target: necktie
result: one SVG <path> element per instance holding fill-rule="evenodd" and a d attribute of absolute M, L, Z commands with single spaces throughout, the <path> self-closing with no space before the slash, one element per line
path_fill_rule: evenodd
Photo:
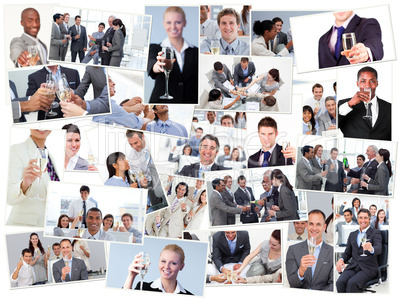
<path fill-rule="evenodd" d="M 166 127 L 166 124 L 164 123 L 162 123 L 162 128 L 161 132 L 162 134 L 166 134 L 166 129 L 167 131 Z"/>
<path fill-rule="evenodd" d="M 270 156 L 270 152 L 268 151 L 266 152 L 264 152 L 264 159 L 262 165 L 262 167 L 267 167 L 269 166 L 268 161 L 268 160 Z"/>
<path fill-rule="evenodd" d="M 85 227 L 86 227 L 86 203 L 87 202 L 83 201 L 83 220 L 82 222 Z"/>
<path fill-rule="evenodd" d="M 373 104 L 371 102 L 367 104 L 368 107 L 367 114 L 370 118 L 371 120 L 372 118 L 372 109 L 371 108 Z"/>
<path fill-rule="evenodd" d="M 80 34 L 80 26 L 77 26 L 77 32 L 79 36 Z"/>
<path fill-rule="evenodd" d="M 231 45 L 228 45 L 227 49 L 226 47 L 226 55 L 234 55 L 232 46 Z"/>
<path fill-rule="evenodd" d="M 335 45 L 335 58 L 337 59 L 339 58 L 342 42 L 342 35 L 345 30 L 345 28 L 341 26 L 337 28 L 337 41 Z"/>
<path fill-rule="evenodd" d="M 194 198 L 195 198 L 198 191 L 198 190 L 197 188 L 194 192 L 193 197 Z"/>
<path fill-rule="evenodd" d="M 176 198 L 174 203 L 171 208 L 171 213 L 173 213 L 179 201 L 177 198 Z"/>
<path fill-rule="evenodd" d="M 298 235 L 297 240 L 302 240 L 302 238 L 303 237 L 299 236 Z"/>
<path fill-rule="evenodd" d="M 248 197 L 249 199 L 250 202 L 251 200 L 251 196 L 250 192 L 246 189 L 244 189 L 244 191 Z"/>
<path fill-rule="evenodd" d="M 59 181 L 59 178 L 52 164 L 50 157 L 48 157 L 47 170 L 48 173 L 50 177 L 51 181 Z"/>

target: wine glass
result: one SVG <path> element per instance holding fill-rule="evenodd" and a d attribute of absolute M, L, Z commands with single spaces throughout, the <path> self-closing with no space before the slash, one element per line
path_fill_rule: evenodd
<path fill-rule="evenodd" d="M 93 153 L 91 147 L 88 152 L 88 165 L 93 166 L 95 163 L 95 157 Z"/>
<path fill-rule="evenodd" d="M 220 40 L 218 39 L 213 39 L 211 42 L 211 51 L 213 55 L 219 55 L 220 53 Z"/>
<path fill-rule="evenodd" d="M 136 177 L 135 171 L 133 169 L 129 169 L 129 173 L 128 174 L 130 179 L 132 183 L 136 183 L 137 180 Z"/>
<path fill-rule="evenodd" d="M 363 251 L 361 255 L 359 256 L 363 256 L 365 257 L 368 255 L 364 254 L 365 249 L 364 249 L 363 245 L 368 241 L 366 233 L 363 233 L 362 237 L 361 238 L 361 244 Z"/>
<path fill-rule="evenodd" d="M 37 45 L 28 45 L 28 50 L 27 48 L 28 54 L 28 58 L 30 66 L 35 66 L 37 62 L 38 50 L 36 46 Z"/>
<path fill-rule="evenodd" d="M 102 40 L 102 47 L 101 45 L 102 49 L 102 53 L 106 53 L 105 52 L 103 48 L 104 45 L 105 47 L 105 40 Z"/>
<path fill-rule="evenodd" d="M 148 253 L 141 252 L 141 256 L 142 260 L 140 264 L 141 264 L 140 273 L 141 282 L 140 285 L 140 290 L 142 290 L 143 286 L 143 280 L 148 270 L 150 263 L 150 257 Z"/>
<path fill-rule="evenodd" d="M 342 35 L 343 45 L 343 47 L 346 57 L 349 57 L 349 54 L 352 48 L 352 47 L 356 45 L 356 41 L 355 34 L 353 33 L 346 33 Z"/>
<path fill-rule="evenodd" d="M 58 97 L 61 102 L 67 102 L 70 100 L 71 96 L 71 90 L 69 86 L 67 81 L 63 79 L 63 76 L 61 79 L 57 81 L 56 88 L 56 93 Z"/>
<path fill-rule="evenodd" d="M 68 260 L 64 260 L 64 263 L 66 267 L 69 267 L 69 261 Z"/>
<path fill-rule="evenodd" d="M 362 170 L 360 175 L 359 186 L 360 190 L 363 190 L 364 188 L 361 184 L 362 181 L 364 181 L 364 176 L 366 171 L 366 167 L 362 167 L 361 170 Z"/>
<path fill-rule="evenodd" d="M 368 108 L 369 108 L 368 104 L 371 100 L 371 88 L 369 87 L 363 87 L 362 90 L 363 91 L 367 93 L 368 93 L 369 99 L 368 103 L 367 101 L 365 108 L 366 106 L 366 115 L 362 117 L 364 120 L 371 121 L 372 117 L 372 116 L 369 115 Z"/>
<path fill-rule="evenodd" d="M 36 172 L 40 172 L 41 175 L 45 170 L 46 170 L 48 157 L 48 150 L 45 148 L 37 148 L 35 151 L 35 153 L 36 165 L 39 166 L 39 170 L 35 169 Z M 36 196 L 35 196 L 30 199 L 40 199 L 39 195 L 40 181 L 41 177 L 38 177 L 38 181 L 37 188 Z"/>
<path fill-rule="evenodd" d="M 285 151 L 286 151 L 286 149 L 290 146 L 290 142 L 289 141 L 285 141 L 285 139 L 282 143 L 282 150 Z M 287 158 L 285 158 L 285 165 L 287 165 Z"/>
<path fill-rule="evenodd" d="M 247 210 L 246 213 L 246 217 L 250 217 L 251 206 L 250 203 L 246 205 Z"/>
<path fill-rule="evenodd" d="M 164 58 L 163 62 L 165 63 L 164 69 L 165 77 L 165 94 L 162 96 L 160 96 L 160 99 L 173 99 L 173 97 L 169 95 L 168 88 L 169 74 L 173 67 L 174 54 L 174 50 L 172 48 L 166 47 L 165 49 L 165 46 L 162 50 L 163 54 L 162 55 Z"/>
<path fill-rule="evenodd" d="M 46 91 L 44 96 L 48 98 L 48 99 L 52 101 L 51 108 L 50 106 L 50 111 L 46 112 L 46 116 L 51 116 L 49 117 L 56 116 L 57 114 L 57 112 L 53 112 L 53 110 L 51 109 L 58 107 L 59 105 L 55 100 L 55 96 L 56 90 L 55 83 L 53 79 L 51 74 L 48 74 L 45 86 Z"/>
<path fill-rule="evenodd" d="M 316 237 L 309 237 L 307 242 L 308 244 L 308 249 L 309 255 L 314 255 L 316 247 Z"/>
<path fill-rule="evenodd" d="M 79 229 L 78 227 L 78 236 L 81 238 L 83 238 L 83 235 L 85 231 L 85 228 L 80 227 Z"/>

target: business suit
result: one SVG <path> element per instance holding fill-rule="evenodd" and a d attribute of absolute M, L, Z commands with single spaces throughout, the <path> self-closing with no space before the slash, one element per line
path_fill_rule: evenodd
<path fill-rule="evenodd" d="M 177 238 L 182 237 L 182 232 L 184 229 L 184 219 L 186 215 L 189 211 L 192 206 L 192 202 L 189 199 L 185 198 L 183 202 L 186 204 L 186 211 L 182 212 L 180 204 L 178 202 L 173 210 L 172 208 L 176 198 L 176 195 L 171 195 L 167 198 L 169 199 L 169 203 L 172 207 L 167 208 L 160 212 L 161 218 L 162 218 L 159 232 L 160 236 L 165 237 Z"/>
<path fill-rule="evenodd" d="M 344 32 L 345 33 L 354 33 L 356 38 L 356 43 L 362 43 L 371 50 L 373 56 L 372 61 L 377 61 L 382 59 L 384 54 L 383 49 L 383 45 L 381 41 L 381 30 L 380 25 L 376 19 L 372 18 L 362 18 L 357 15 L 355 15 L 350 21 Z M 332 27 L 319 39 L 319 48 L 318 52 L 319 60 L 319 68 L 325 68 L 337 66 L 348 65 L 350 64 L 346 57 L 341 54 L 337 60 L 331 52 L 328 43 L 331 38 L 332 31 Z M 343 51 L 343 46 L 341 45 L 340 51 Z"/>
<path fill-rule="evenodd" d="M 198 48 L 189 46 L 185 51 L 185 58 L 182 72 L 176 60 L 173 64 L 173 67 L 169 76 L 169 94 L 174 98 L 171 100 L 163 100 L 163 103 L 190 104 L 198 104 L 198 97 L 196 92 L 198 91 L 198 59 L 199 55 Z M 156 58 L 158 54 L 162 49 L 161 44 L 151 44 L 149 49 L 148 68 L 147 66 L 148 76 L 155 80 L 155 84 L 150 98 L 149 103 L 161 103 L 161 99 L 159 97 L 165 94 L 165 77 L 164 73 L 153 73 L 153 65 L 157 62 Z"/>
<path fill-rule="evenodd" d="M 343 230 L 342 226 L 345 225 L 347 225 L 347 222 L 345 221 L 339 221 L 335 226 L 335 232 L 338 232 L 338 239 L 336 244 L 339 245 L 341 245 L 343 243 L 342 240 L 342 236 Z M 358 226 L 358 224 L 357 222 L 352 220 L 350 225 L 354 225 Z"/>
<path fill-rule="evenodd" d="M 296 197 L 294 193 L 294 191 L 290 190 L 287 186 L 283 185 L 281 185 L 278 190 L 279 190 L 279 196 L 278 201 L 279 211 L 276 211 L 275 215 L 278 221 L 289 220 L 295 220 L 299 219 L 299 217 L 297 211 L 297 202 Z"/>
<path fill-rule="evenodd" d="M 313 167 L 308 165 L 307 160 L 303 158 L 297 162 L 296 169 L 296 173 L 297 189 L 312 190 L 313 190 L 313 183 L 320 183 L 322 180 L 321 172 L 316 171 L 318 170 L 313 170 Z M 316 187 L 319 191 L 322 187 L 320 185 L 318 189 L 318 187 Z"/>
<path fill-rule="evenodd" d="M 28 49 L 28 45 L 36 45 L 35 41 L 29 38 L 26 34 L 23 34 L 19 37 L 13 38 L 13 39 L 10 43 L 10 58 L 16 67 L 19 67 L 18 61 L 18 57 L 21 53 L 21 52 L 29 50 Z M 47 48 L 45 44 L 40 40 L 38 39 L 39 43 L 44 47 L 46 53 L 43 58 L 39 53 L 39 58 L 40 58 L 36 64 L 37 65 L 42 65 L 47 64 Z"/>
<path fill-rule="evenodd" d="M 200 163 L 192 163 L 194 164 L 184 166 L 180 172 L 179 171 L 179 175 L 187 176 L 192 177 L 199 178 Z M 230 168 L 223 167 L 213 163 L 213 164 L 211 167 L 210 171 L 225 170 L 230 170 Z"/>
<path fill-rule="evenodd" d="M 60 31 L 62 35 L 62 38 L 67 40 L 65 44 L 63 44 L 60 48 L 60 59 L 61 61 L 65 61 L 65 59 L 67 51 L 69 44 L 69 39 L 64 36 L 68 35 L 68 23 L 67 25 L 64 21 L 59 27 L 60 27 Z"/>
<path fill-rule="evenodd" d="M 218 71 L 214 70 L 213 69 L 212 76 L 212 80 L 214 83 L 214 87 L 219 89 L 224 93 L 227 95 L 229 95 L 229 91 L 231 91 L 222 84 L 227 81 L 233 80 L 233 77 L 230 71 L 226 65 L 224 63 L 223 65 L 223 73 L 219 73 Z"/>
<path fill-rule="evenodd" d="M 239 84 L 243 85 L 247 85 L 251 82 L 256 70 L 253 62 L 249 62 L 247 69 L 248 69 L 248 75 L 246 76 L 244 76 L 243 70 L 240 63 L 235 66 L 234 71 L 234 86 L 238 86 Z M 250 77 L 248 81 L 246 82 L 243 81 L 247 78 Z"/>
<path fill-rule="evenodd" d="M 122 59 L 124 55 L 123 48 L 124 44 L 124 40 L 125 38 L 121 29 L 117 29 L 114 34 L 112 41 L 112 46 L 108 48 L 107 52 L 111 53 L 111 57 L 109 66 L 115 66 L 119 67 Z"/>
<path fill-rule="evenodd" d="M 222 266 L 229 263 L 242 263 L 244 260 L 250 253 L 251 245 L 250 247 L 249 235 L 247 231 L 237 231 L 236 238 L 236 246 L 233 255 L 231 253 L 227 239 L 224 231 L 220 231 L 213 235 L 213 245 L 212 260 L 219 271 Z"/>
<path fill-rule="evenodd" d="M 101 95 L 102 91 L 107 83 L 106 75 L 102 67 L 87 66 L 84 74 L 82 78 L 81 82 L 77 88 L 74 93 L 84 99 L 85 95 L 90 87 L 91 83 L 93 88 L 94 99 L 98 98 Z"/>
<path fill-rule="evenodd" d="M 270 216 L 268 210 L 274 205 L 278 205 L 279 194 L 278 189 L 277 187 L 273 186 L 272 186 L 270 191 L 270 195 L 268 197 L 268 192 L 264 192 L 264 193 L 260 195 L 260 199 L 266 198 L 265 199 L 265 203 L 263 207 L 264 209 L 264 213 L 260 221 L 262 223 L 266 222 L 266 219 Z M 271 216 L 269 221 L 277 221 L 276 217 L 275 216 Z"/>
<path fill-rule="evenodd" d="M 83 260 L 72 257 L 71 274 L 71 279 L 69 275 L 70 274 L 67 274 L 64 281 L 66 282 L 83 280 L 87 280 L 88 278 L 88 274 L 87 269 Z M 64 262 L 64 259 L 60 259 L 60 260 L 54 263 L 53 266 L 53 277 L 55 282 L 58 283 L 63 282 L 62 277 L 62 269 L 66 266 Z"/>
<path fill-rule="evenodd" d="M 312 171 L 316 173 L 317 174 L 322 172 L 324 166 L 320 166 L 320 164 L 317 159 L 315 155 L 310 161 L 310 164 L 312 168 Z M 316 190 L 321 191 L 322 183 L 323 183 L 322 178 L 321 179 L 317 181 L 313 181 L 312 186 L 312 190 Z M 320 158 L 319 160 L 321 160 Z"/>
<path fill-rule="evenodd" d="M 89 165 L 88 161 L 80 157 L 79 157 L 77 161 L 75 167 L 74 165 L 74 170 L 88 170 L 88 165 Z"/>
<path fill-rule="evenodd" d="M 367 189 L 370 191 L 374 191 L 375 196 L 376 195 L 384 195 L 389 196 L 388 185 L 390 178 L 390 173 L 388 169 L 388 168 L 384 162 L 382 162 L 378 167 L 377 171 L 374 178 L 369 180 Z"/>
<path fill-rule="evenodd" d="M 63 39 L 63 35 L 59 26 L 58 26 L 54 21 L 52 25 L 51 38 L 50 44 L 49 59 L 52 60 L 61 60 L 61 50 L 64 46 Z"/>
<path fill-rule="evenodd" d="M 45 67 L 33 73 L 28 76 L 28 88 L 25 96 L 31 96 L 40 88 L 42 83 L 46 83 L 46 77 L 49 73 Z M 60 66 L 60 72 L 65 74 L 69 85 L 71 89 L 76 89 L 80 83 L 80 79 L 79 74 L 77 70 L 64 67 Z M 44 111 L 38 111 L 38 120 L 41 120 L 55 118 L 59 118 L 63 116 L 60 105 L 59 107 L 53 109 L 53 112 L 57 112 L 57 115 L 53 117 L 47 117 Z M 56 102 L 60 102 L 56 94 Z"/>
<path fill-rule="evenodd" d="M 87 45 L 87 38 L 86 29 L 83 25 L 79 25 L 79 32 L 77 31 L 77 27 L 75 24 L 69 28 L 69 33 L 71 36 L 71 56 L 72 62 L 76 61 L 77 52 L 79 57 L 81 63 L 83 59 L 85 55 L 84 47 L 85 49 Z M 77 40 L 76 36 L 79 34 L 80 36 Z"/>
<path fill-rule="evenodd" d="M 98 39 L 96 39 L 96 43 L 99 47 L 100 51 L 99 52 L 99 56 L 101 59 L 101 65 L 103 65 L 108 66 L 110 63 L 111 55 L 112 54 L 106 51 L 102 52 L 102 45 L 106 46 L 107 42 L 111 43 L 110 42 L 114 39 L 113 38 L 115 32 L 113 28 L 111 27 L 107 29 L 103 37 Z"/>
<path fill-rule="evenodd" d="M 227 206 L 235 208 L 237 207 L 237 205 L 234 199 L 234 195 L 233 193 L 228 191 L 226 187 L 221 193 L 221 194 L 223 201 Z M 227 225 L 234 225 L 235 223 L 235 214 L 231 213 L 227 213 Z"/>
<path fill-rule="evenodd" d="M 323 130 L 324 131 L 327 131 L 330 126 L 333 125 L 331 118 L 328 112 L 329 111 L 326 111 L 318 117 L 318 122 L 319 128 L 318 135 L 322 135 Z M 333 121 L 336 122 L 336 119 Z"/>
<path fill-rule="evenodd" d="M 269 158 L 268 162 L 268 166 L 271 167 L 276 166 L 280 166 L 285 165 L 285 158 L 282 152 L 282 147 L 277 144 L 276 144 L 275 148 L 274 148 L 272 153 Z M 256 168 L 261 167 L 259 163 L 261 148 L 259 151 L 249 157 L 248 162 L 247 168 Z M 286 161 L 287 165 L 293 165 L 292 158 L 287 158 Z"/>
<path fill-rule="evenodd" d="M 382 253 L 382 238 L 379 230 L 375 230 L 369 227 L 366 232 L 368 242 L 372 244 L 374 250 L 373 254 L 368 251 L 364 251 L 365 257 L 360 256 L 363 252 L 363 248 L 357 244 L 357 237 L 360 229 L 353 232 L 349 235 L 346 248 L 341 257 L 345 263 L 350 262 L 337 280 L 336 284 L 338 292 L 358 292 L 361 287 L 368 281 L 376 277 L 378 265 L 377 256 Z"/>
<path fill-rule="evenodd" d="M 303 241 L 303 242 L 290 246 L 287 252 L 286 259 L 286 268 L 287 276 L 290 287 L 295 288 L 300 288 L 318 290 L 333 291 L 333 256 L 334 252 L 333 247 L 323 242 L 321 248 L 316 264 L 316 266 L 313 277 L 311 268 L 307 269 L 304 275 L 304 279 L 300 281 L 298 275 L 298 271 L 300 267 L 302 257 L 309 254 L 307 240 Z"/>
<path fill-rule="evenodd" d="M 363 101 L 356 105 L 352 106 L 352 111 L 345 116 L 338 114 L 338 126 L 345 137 L 379 140 L 386 140 L 390 141 L 392 136 L 391 135 L 391 104 L 377 97 L 378 107 L 378 117 L 373 128 L 371 122 L 367 121 L 361 118 L 366 115 L 366 109 Z M 350 98 L 348 99 L 340 100 L 338 103 L 338 112 L 341 105 L 348 102 Z"/>
<path fill-rule="evenodd" d="M 246 187 L 246 189 L 250 194 L 251 200 L 249 197 L 243 190 L 243 189 L 239 187 L 234 194 L 236 202 L 239 205 L 245 206 L 246 205 L 251 201 L 255 200 L 251 187 Z M 251 206 L 249 216 L 251 217 L 247 217 L 247 216 L 242 214 L 240 217 L 241 222 L 244 223 L 258 223 L 258 216 L 255 210 L 256 205 L 255 204 L 251 204 Z"/>
<path fill-rule="evenodd" d="M 242 208 L 229 206 L 225 204 L 221 195 L 221 194 L 214 190 L 209 197 L 208 201 L 211 215 L 211 220 L 212 226 L 227 225 L 227 213 L 236 214 L 241 214 L 242 210 L 240 209 Z"/>
<path fill-rule="evenodd" d="M 346 175 L 343 169 L 343 164 L 341 161 L 337 160 L 337 167 L 338 165 L 337 171 L 333 170 L 330 169 L 331 164 L 333 163 L 332 159 L 328 159 L 327 166 L 328 164 L 329 169 L 327 175 L 327 179 L 325 185 L 325 191 L 343 192 L 344 183 L 343 182 L 344 178 L 346 178 Z"/>
<path fill-rule="evenodd" d="M 370 178 L 374 179 L 377 172 L 378 162 L 374 159 L 370 160 L 364 163 L 363 167 L 357 171 L 350 170 L 347 174 L 348 177 L 351 177 L 360 179 L 364 169 L 365 174 L 369 176 Z M 365 188 L 360 189 L 360 184 L 359 187 L 358 193 L 363 194 L 374 194 L 374 192 L 370 191 Z"/>
<path fill-rule="evenodd" d="M 22 112 L 20 113 L 20 102 L 27 101 L 28 99 L 28 97 L 23 97 L 19 98 L 15 83 L 13 81 L 9 80 L 9 85 L 10 89 L 14 95 L 15 97 L 11 99 L 12 109 L 13 115 L 13 119 L 14 123 L 22 122 L 26 122 L 26 119 Z"/>

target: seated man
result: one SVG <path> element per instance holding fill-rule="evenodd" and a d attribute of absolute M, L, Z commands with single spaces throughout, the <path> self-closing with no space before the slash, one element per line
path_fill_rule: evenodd
<path fill-rule="evenodd" d="M 218 61 L 214 63 L 214 69 L 212 73 L 212 80 L 214 83 L 214 87 L 220 89 L 220 90 L 224 96 L 229 97 L 230 97 L 230 93 L 235 94 L 236 94 L 236 91 L 232 90 L 228 89 L 230 88 L 225 87 L 224 83 L 227 82 L 231 84 L 233 86 L 234 84 L 233 77 L 230 71 L 226 65 L 222 63 Z"/>
<path fill-rule="evenodd" d="M 86 280 L 88 279 L 88 274 L 87 269 L 83 260 L 76 258 L 72 257 L 72 247 L 71 243 L 69 239 L 64 239 L 60 242 L 61 250 L 63 255 L 63 259 L 61 259 L 53 264 L 53 278 L 56 283 L 73 281 Z M 65 263 L 68 262 L 68 265 Z"/>
<path fill-rule="evenodd" d="M 319 127 L 318 135 L 322 135 L 324 130 L 325 131 L 334 130 L 336 129 L 336 119 L 337 115 L 336 110 L 336 103 L 334 97 L 330 96 L 329 96 L 325 98 L 325 107 L 327 111 L 323 113 L 318 117 L 318 121 Z"/>
<path fill-rule="evenodd" d="M 308 238 L 308 234 L 305 231 L 307 224 L 307 222 L 305 221 L 295 221 L 293 223 L 295 231 L 294 233 L 289 234 L 289 240 L 305 240 Z"/>
<path fill-rule="evenodd" d="M 120 227 L 119 230 L 121 232 L 128 232 L 133 234 L 133 238 L 132 242 L 135 243 L 142 243 L 142 233 L 134 228 L 132 225 L 133 223 L 133 216 L 129 213 L 125 213 L 121 216 L 121 220 L 124 226 Z"/>
<path fill-rule="evenodd" d="M 20 262 L 19 261 L 16 268 L 14 271 L 11 276 L 11 287 L 17 287 L 30 286 L 34 284 L 36 280 L 36 278 L 34 270 L 30 265 L 30 264 L 32 260 L 32 254 L 29 248 L 24 248 L 21 253 L 22 257 Z"/>
<path fill-rule="evenodd" d="M 169 117 L 169 107 L 166 105 L 152 105 L 152 109 L 155 115 L 155 117 L 153 121 L 147 124 L 146 130 L 152 132 L 172 135 L 179 136 L 187 138 L 188 134 L 186 129 L 183 125 L 173 121 Z"/>
<path fill-rule="evenodd" d="M 251 82 L 256 70 L 255 66 L 253 62 L 249 62 L 249 59 L 246 57 L 242 57 L 240 63 L 237 64 L 234 69 L 234 86 L 237 87 L 245 87 Z"/>

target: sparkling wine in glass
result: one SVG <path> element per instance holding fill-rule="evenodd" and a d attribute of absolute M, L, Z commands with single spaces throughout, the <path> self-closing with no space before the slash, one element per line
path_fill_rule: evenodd
<path fill-rule="evenodd" d="M 314 237 L 309 237 L 307 242 L 308 244 L 308 249 L 309 255 L 314 255 L 316 247 L 316 238 Z"/>
<path fill-rule="evenodd" d="M 286 149 L 290 146 L 290 142 L 289 141 L 285 141 L 285 139 L 282 143 L 282 150 L 285 151 L 286 151 Z M 285 158 L 285 165 L 287 165 L 287 158 Z"/>
<path fill-rule="evenodd" d="M 162 55 L 164 58 L 163 62 L 165 63 L 164 69 L 165 77 L 165 94 L 162 96 L 160 96 L 160 99 L 173 99 L 173 97 L 169 95 L 168 89 L 169 75 L 173 67 L 174 54 L 174 50 L 173 49 L 168 47 L 162 49 L 163 54 Z"/>
<path fill-rule="evenodd" d="M 366 233 L 363 233 L 363 236 L 361 238 L 361 244 L 363 251 L 361 255 L 359 256 L 363 256 L 365 257 L 368 255 L 364 254 L 365 249 L 364 249 L 363 245 L 368 241 Z"/>
<path fill-rule="evenodd" d="M 90 165 L 94 165 L 95 163 L 95 157 L 92 151 L 92 149 L 89 149 L 88 154 L 88 164 Z"/>
<path fill-rule="evenodd" d="M 85 228 L 78 228 L 78 235 L 81 239 L 82 238 L 85 231 Z"/>
<path fill-rule="evenodd" d="M 371 115 L 370 117 L 368 110 L 369 106 L 367 104 L 371 101 L 371 88 L 369 87 L 363 87 L 362 90 L 363 91 L 368 94 L 369 100 L 369 102 L 368 101 L 365 107 L 366 107 L 366 115 L 362 117 L 364 118 L 362 119 L 366 120 L 371 121 L 372 117 Z"/>
<path fill-rule="evenodd" d="M 130 179 L 132 183 L 136 183 L 137 179 L 136 180 L 136 175 L 133 169 L 131 169 L 129 170 L 129 174 L 128 174 Z"/>
<path fill-rule="evenodd" d="M 35 66 L 37 62 L 38 50 L 36 46 L 37 45 L 28 45 L 28 58 L 30 66 Z"/>
<path fill-rule="evenodd" d="M 69 261 L 68 260 L 64 260 L 64 263 L 66 267 L 69 267 Z"/>
<path fill-rule="evenodd" d="M 211 51 L 213 55 L 219 55 L 220 53 L 220 43 L 219 39 L 213 39 L 211 42 Z"/>
<path fill-rule="evenodd" d="M 46 170 L 48 158 L 48 152 L 46 148 L 37 148 L 35 152 L 36 165 L 40 168 L 38 169 L 35 168 L 35 171 L 40 173 L 41 174 Z M 37 191 L 35 196 L 32 198 L 30 199 L 40 199 L 39 195 L 40 181 L 41 177 L 38 177 Z"/>
<path fill-rule="evenodd" d="M 359 188 L 360 190 L 364 190 L 364 188 L 361 184 L 362 181 L 364 181 L 364 176 L 366 172 L 366 167 L 362 167 L 361 169 L 362 171 L 360 175 Z"/>
<path fill-rule="evenodd" d="M 141 252 L 141 258 L 143 259 L 141 262 L 140 277 L 141 277 L 140 290 L 142 290 L 143 284 L 143 280 L 148 270 L 150 263 L 150 257 L 148 253 Z"/>
<path fill-rule="evenodd" d="M 353 46 L 356 45 L 356 41 L 355 34 L 353 33 L 346 33 L 342 35 L 343 44 L 343 48 L 346 57 L 349 57 L 349 53 L 350 53 Z"/>
<path fill-rule="evenodd" d="M 52 101 L 51 108 L 50 106 L 50 111 L 46 112 L 46 116 L 52 117 L 57 115 L 57 112 L 55 112 L 51 109 L 58 107 L 59 105 L 55 100 L 56 89 L 55 84 L 50 74 L 47 75 L 48 78 L 46 82 L 45 87 L 46 91 L 44 96 L 48 98 L 48 99 Z"/>

